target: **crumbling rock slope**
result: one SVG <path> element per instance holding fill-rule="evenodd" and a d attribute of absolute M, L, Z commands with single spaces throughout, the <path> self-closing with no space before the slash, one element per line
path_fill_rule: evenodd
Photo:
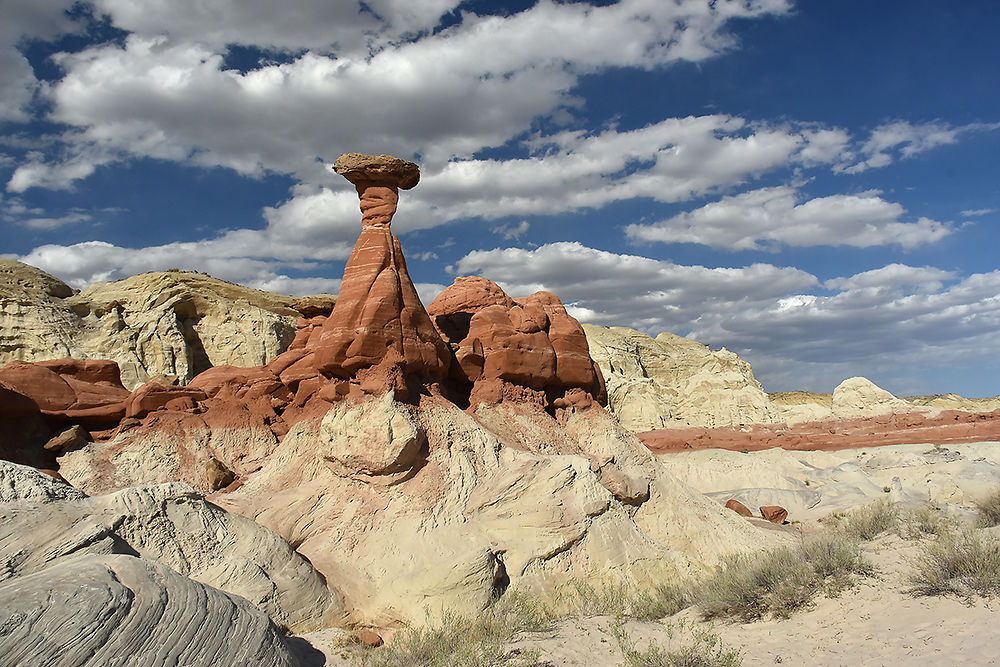
<path fill-rule="evenodd" d="M 623 327 L 584 326 L 591 355 L 600 367 L 606 383 L 609 409 L 625 427 L 637 432 L 676 427 L 729 427 L 755 423 L 771 423 L 781 420 L 781 412 L 754 377 L 749 364 L 725 349 L 713 351 L 698 342 L 664 332 L 654 339 L 638 331 Z"/>
<path fill-rule="evenodd" d="M 211 366 L 227 364 L 242 366 L 261 365 L 285 349 L 293 338 L 300 313 L 294 309 L 295 298 L 251 289 L 190 271 L 152 272 L 113 282 L 97 283 L 78 293 L 60 281 L 35 268 L 12 260 L 0 260 L 0 364 L 13 360 L 33 361 L 71 357 L 79 359 L 110 359 L 119 363 L 123 384 L 129 389 L 153 377 L 164 376 L 186 383 Z"/>

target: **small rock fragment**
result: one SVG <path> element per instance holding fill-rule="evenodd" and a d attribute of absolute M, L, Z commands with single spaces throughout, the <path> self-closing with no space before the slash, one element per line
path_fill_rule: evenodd
<path fill-rule="evenodd" d="M 44 446 L 45 450 L 56 453 L 60 453 L 76 447 L 84 442 L 88 441 L 90 437 L 88 432 L 80 425 L 74 425 L 48 441 Z"/>
<path fill-rule="evenodd" d="M 214 457 L 210 457 L 206 463 L 206 476 L 210 490 L 215 491 L 227 487 L 235 481 L 235 474 L 223 463 Z"/>
<path fill-rule="evenodd" d="M 725 505 L 725 507 L 734 511 L 744 517 L 752 517 L 753 515 L 752 511 L 739 501 L 731 498 Z"/>
<path fill-rule="evenodd" d="M 380 635 L 372 629 L 363 629 L 357 632 L 357 638 L 359 642 L 367 646 L 374 647 L 382 646 L 383 641 Z"/>
<path fill-rule="evenodd" d="M 762 517 L 773 523 L 782 524 L 786 521 L 788 514 L 787 510 L 785 508 L 778 506 L 762 506 L 759 508 Z"/>

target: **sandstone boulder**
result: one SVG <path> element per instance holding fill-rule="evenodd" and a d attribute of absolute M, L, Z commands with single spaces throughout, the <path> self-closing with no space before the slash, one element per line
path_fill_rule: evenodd
<path fill-rule="evenodd" d="M 731 499 L 726 502 L 725 507 L 732 510 L 738 514 L 745 517 L 752 517 L 753 515 L 752 511 L 742 503 L 735 499 Z"/>
<path fill-rule="evenodd" d="M 787 519 L 788 513 L 786 509 L 780 506 L 761 506 L 759 509 L 763 518 L 773 523 L 780 524 L 784 523 Z"/>
<path fill-rule="evenodd" d="M 321 450 L 321 455 L 348 475 L 357 475 L 366 478 L 372 476 L 388 476 L 387 480 L 395 481 L 413 468 L 427 443 L 426 434 L 422 426 L 414 417 L 410 408 L 395 401 L 391 391 L 372 401 L 364 401 L 345 410 L 330 410 L 321 422 L 320 435 L 326 447 Z"/>

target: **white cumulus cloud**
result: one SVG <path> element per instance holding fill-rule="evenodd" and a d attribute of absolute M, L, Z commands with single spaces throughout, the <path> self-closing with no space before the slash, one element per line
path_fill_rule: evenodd
<path fill-rule="evenodd" d="M 680 242 L 696 243 L 732 250 L 762 249 L 777 244 L 792 246 L 842 245 L 865 247 L 894 244 L 910 248 L 940 240 L 953 231 L 946 225 L 923 217 L 910 223 L 899 219 L 905 212 L 901 205 L 883 200 L 877 190 L 852 195 L 833 195 L 800 202 L 800 194 L 789 185 L 760 189 L 726 197 L 696 209 L 653 224 L 631 224 L 626 229 L 627 236 L 636 241 L 675 243 Z"/>

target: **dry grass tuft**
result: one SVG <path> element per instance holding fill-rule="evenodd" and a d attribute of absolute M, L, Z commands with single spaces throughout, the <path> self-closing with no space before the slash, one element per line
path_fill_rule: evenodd
<path fill-rule="evenodd" d="M 912 592 L 923 595 L 955 594 L 968 598 L 975 596 L 992 596 L 1000 594 L 1000 538 L 969 528 L 953 533 L 946 533 L 924 546 L 916 564 L 916 570 L 910 577 Z"/>
<path fill-rule="evenodd" d="M 976 503 L 977 508 L 979 512 L 978 523 L 981 527 L 991 527 L 1000 525 L 1000 489 L 996 489 L 989 495 Z"/>
<path fill-rule="evenodd" d="M 729 557 L 724 564 L 702 587 L 696 598 L 704 618 L 736 618 L 744 622 L 760 619 L 767 616 L 786 618 L 794 611 L 808 604 L 819 591 L 835 595 L 851 584 L 851 574 L 872 574 L 872 567 L 862 556 L 858 542 L 842 534 L 830 533 L 805 541 L 797 548 L 782 548 L 767 552 Z"/>
<path fill-rule="evenodd" d="M 390 644 L 374 649 L 363 650 L 358 655 L 361 664 L 367 667 L 395 667 L 401 665 L 427 667 L 462 667 L 534 665 L 538 655 L 508 650 L 507 645 L 520 632 L 541 631 L 550 628 L 554 619 L 547 608 L 515 592 L 509 592 L 475 618 L 446 615 L 440 625 L 405 630 Z"/>
<path fill-rule="evenodd" d="M 594 585 L 586 582 L 577 582 L 560 592 L 554 604 L 557 614 L 561 616 L 612 616 L 618 618 L 634 618 L 640 620 L 657 620 L 674 614 L 692 604 L 691 585 L 679 584 L 660 584 L 650 589 L 641 589 L 621 584 Z"/>
<path fill-rule="evenodd" d="M 621 625 L 611 627 L 611 634 L 617 641 L 623 656 L 623 667 L 739 667 L 742 662 L 741 650 L 729 649 L 722 645 L 719 637 L 706 628 L 691 628 L 689 642 L 681 642 L 680 647 L 666 647 L 650 642 L 645 650 L 640 650 Z M 673 644 L 675 629 L 673 625 L 667 625 L 668 636 Z"/>
<path fill-rule="evenodd" d="M 939 507 L 932 505 L 927 505 L 916 508 L 908 509 L 901 514 L 901 523 L 898 531 L 900 536 L 906 539 L 918 539 L 928 536 L 939 536 L 949 531 L 954 522 Z"/>
<path fill-rule="evenodd" d="M 898 508 L 892 503 L 886 499 L 881 499 L 841 516 L 838 526 L 839 530 L 849 538 L 864 541 L 869 541 L 882 534 L 894 530 L 900 522 L 900 514 Z"/>

